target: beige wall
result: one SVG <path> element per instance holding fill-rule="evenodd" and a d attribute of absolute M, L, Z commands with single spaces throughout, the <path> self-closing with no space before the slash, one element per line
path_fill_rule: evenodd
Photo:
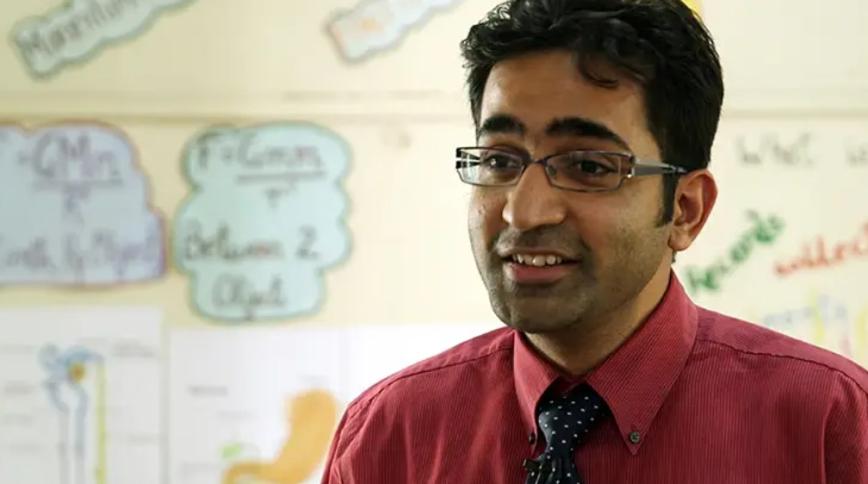
<path fill-rule="evenodd" d="M 151 184 L 154 205 L 170 220 L 189 191 L 180 169 L 181 150 L 187 141 L 209 125 L 233 123 L 240 126 L 276 120 L 309 121 L 330 128 L 348 141 L 354 154 L 346 186 L 352 204 L 347 220 L 353 238 L 350 259 L 326 273 L 327 297 L 320 312 L 303 320 L 330 324 L 489 320 L 492 316 L 468 249 L 464 220 L 467 192 L 454 175 L 450 160 L 452 147 L 473 141 L 462 90 L 463 78 L 457 45 L 471 23 L 482 16 L 494 1 L 468 0 L 439 13 L 405 36 L 399 47 L 354 64 L 344 63 L 325 34 L 324 24 L 336 10 L 353 7 L 350 0 L 240 2 L 228 0 L 200 0 L 158 17 L 152 26 L 136 38 L 110 46 L 85 63 L 65 68 L 49 79 L 32 80 L 9 42 L 0 46 L 0 119 L 33 127 L 62 120 L 97 120 L 118 126 L 134 141 Z M 861 0 L 835 0 L 834 5 L 806 0 L 704 1 L 702 9 L 718 41 L 728 81 L 726 122 L 733 126 L 750 119 L 818 119 L 829 116 L 860 120 L 868 113 L 868 76 L 866 6 Z M 197 325 L 205 322 L 188 305 L 188 278 L 172 268 L 163 280 L 126 287 L 90 290 L 4 288 L 0 293 L 0 306 L 25 306 L 51 304 L 155 304 L 164 307 L 171 325 Z M 3 3 L 0 30 L 10 32 L 18 21 L 56 7 L 59 2 L 38 0 Z"/>

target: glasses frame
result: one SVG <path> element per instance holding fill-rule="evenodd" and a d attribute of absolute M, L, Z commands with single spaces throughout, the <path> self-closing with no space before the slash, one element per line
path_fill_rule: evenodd
<path fill-rule="evenodd" d="M 665 163 L 638 159 L 635 155 L 629 153 L 599 150 L 571 150 L 553 154 L 534 160 L 527 156 L 523 156 L 513 151 L 499 148 L 473 146 L 457 147 L 455 151 L 456 161 L 455 168 L 462 182 L 475 186 L 488 187 L 496 187 L 513 186 L 517 184 L 528 167 L 534 164 L 541 164 L 551 186 L 564 190 L 585 193 L 611 192 L 617 190 L 623 186 L 625 180 L 640 176 L 667 175 L 681 176 L 689 171 L 681 167 Z M 630 167 L 626 173 L 622 173 L 618 185 L 612 188 L 598 189 L 580 189 L 561 186 L 550 176 L 549 160 L 571 153 L 587 153 L 622 157 Z M 465 180 L 461 175 L 461 169 L 471 166 L 471 162 L 462 159 L 462 153 L 466 150 L 485 150 L 494 151 L 519 158 L 523 160 L 522 169 L 512 182 L 489 184 L 476 183 Z"/>

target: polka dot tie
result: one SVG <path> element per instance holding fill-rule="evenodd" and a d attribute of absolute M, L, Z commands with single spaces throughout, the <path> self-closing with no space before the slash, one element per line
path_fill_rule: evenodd
<path fill-rule="evenodd" d="M 582 484 L 574 459 L 575 453 L 583 438 L 596 423 L 605 416 L 607 409 L 605 403 L 590 386 L 583 384 L 569 394 L 562 396 L 544 396 L 538 405 L 537 414 L 539 429 L 545 437 L 546 445 L 543 454 L 531 461 L 525 461 L 528 472 L 526 484 Z"/>

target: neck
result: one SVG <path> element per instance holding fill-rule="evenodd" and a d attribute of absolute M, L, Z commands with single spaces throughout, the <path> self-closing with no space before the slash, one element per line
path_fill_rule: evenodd
<path fill-rule="evenodd" d="M 603 362 L 607 357 L 618 349 L 643 323 L 663 298 L 669 283 L 670 270 L 667 266 L 667 270 L 658 271 L 638 295 L 618 309 L 592 321 L 585 321 L 580 325 L 557 332 L 547 333 L 526 334 L 527 339 L 537 351 L 562 371 L 572 376 L 583 376 Z"/>

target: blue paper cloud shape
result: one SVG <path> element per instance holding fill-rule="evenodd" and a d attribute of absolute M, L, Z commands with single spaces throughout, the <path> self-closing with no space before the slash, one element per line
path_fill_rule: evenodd
<path fill-rule="evenodd" d="M 178 266 L 191 276 L 193 306 L 202 314 L 218 320 L 233 322 L 285 318 L 313 312 L 322 301 L 324 292 L 323 271 L 344 259 L 349 251 L 350 239 L 344 220 L 348 203 L 342 184 L 350 163 L 350 152 L 346 143 L 333 132 L 313 125 L 298 123 L 275 123 L 245 128 L 212 128 L 193 139 L 185 149 L 184 162 L 187 177 L 195 190 L 177 213 L 173 237 L 174 259 Z"/>
<path fill-rule="evenodd" d="M 163 227 L 159 215 L 150 206 L 147 179 L 139 167 L 134 147 L 122 132 L 108 125 L 85 123 L 52 125 L 29 132 L 14 125 L 0 126 L 0 225 L 0 284 L 101 285 L 147 281 L 161 276 L 165 271 Z"/>

